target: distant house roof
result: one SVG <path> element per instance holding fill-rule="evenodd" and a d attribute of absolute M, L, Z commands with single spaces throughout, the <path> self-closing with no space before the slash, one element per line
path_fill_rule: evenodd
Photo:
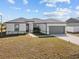
<path fill-rule="evenodd" d="M 14 22 L 12 23 L 16 22 L 14 23 L 21 22 L 29 22 L 42 23 L 51 23 L 54 22 L 52 23 L 56 22 L 59 23 L 57 22 L 62 22 L 64 21 L 60 21 L 55 19 L 50 18 L 52 19 L 48 18 L 50 19 L 42 19 L 36 18 L 28 19 L 21 17 L 22 18 L 17 18 L 13 20 L 11 20 L 5 23 L 10 23 Z"/>
<path fill-rule="evenodd" d="M 21 17 L 22 18 L 17 18 L 13 20 L 7 21 L 10 22 L 27 22 L 25 21 L 30 19 L 23 18 Z"/>
<path fill-rule="evenodd" d="M 13 20 L 11 20 L 5 23 L 16 22 L 30 22 L 31 21 L 32 22 L 37 20 L 41 20 L 37 18 L 29 19 L 28 19 L 21 17 L 19 18 L 17 18 Z"/>
<path fill-rule="evenodd" d="M 79 19 L 77 18 L 71 18 L 66 21 L 68 23 L 79 23 Z"/>

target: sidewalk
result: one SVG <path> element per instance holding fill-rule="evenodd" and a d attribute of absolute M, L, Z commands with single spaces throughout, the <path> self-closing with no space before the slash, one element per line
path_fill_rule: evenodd
<path fill-rule="evenodd" d="M 53 35 L 59 38 L 64 40 L 69 41 L 72 43 L 79 45 L 79 37 L 69 34 L 65 35 Z"/>
<path fill-rule="evenodd" d="M 37 36 L 31 33 L 27 34 L 32 37 L 37 37 Z"/>

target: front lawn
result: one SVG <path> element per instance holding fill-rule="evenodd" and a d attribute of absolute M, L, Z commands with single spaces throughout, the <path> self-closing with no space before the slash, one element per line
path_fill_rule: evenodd
<path fill-rule="evenodd" d="M 70 59 L 74 58 L 75 59 L 79 58 L 78 55 L 79 57 L 79 46 L 72 44 L 69 42 L 67 42 L 63 40 L 59 39 L 55 37 L 43 38 L 33 38 L 29 36 L 23 35 L 19 36 L 13 37 L 1 38 L 0 39 L 0 59 Z"/>

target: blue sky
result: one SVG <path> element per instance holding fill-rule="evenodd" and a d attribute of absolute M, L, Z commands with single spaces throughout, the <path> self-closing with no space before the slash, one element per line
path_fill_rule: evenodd
<path fill-rule="evenodd" d="M 3 17 L 3 20 L 6 21 L 14 19 L 19 17 L 32 18 L 54 18 L 63 20 L 73 17 L 79 17 L 79 0 L 0 0 L 0 15 L 4 16 Z"/>

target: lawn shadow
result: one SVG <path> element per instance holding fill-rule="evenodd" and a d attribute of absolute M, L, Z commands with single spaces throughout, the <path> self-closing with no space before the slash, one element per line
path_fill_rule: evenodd
<path fill-rule="evenodd" d="M 58 36 L 65 37 L 69 35 L 65 34 L 55 34 L 52 36 Z"/>
<path fill-rule="evenodd" d="M 0 38 L 4 38 L 11 37 L 15 37 L 23 35 L 26 35 L 28 33 L 20 34 L 14 34 L 6 35 L 6 31 L 5 33 L 2 33 L 2 36 L 0 32 Z"/>
<path fill-rule="evenodd" d="M 42 33 L 32 33 L 35 35 L 39 37 L 40 38 L 49 38 L 54 37 L 56 36 L 52 36 Z"/>

